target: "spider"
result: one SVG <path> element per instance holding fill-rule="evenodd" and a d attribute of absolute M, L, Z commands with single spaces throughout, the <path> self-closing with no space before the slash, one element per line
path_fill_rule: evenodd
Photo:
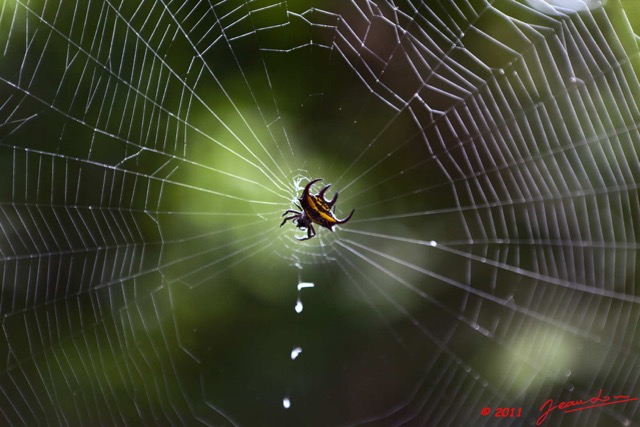
<path fill-rule="evenodd" d="M 315 195 L 309 193 L 311 186 L 315 183 L 322 180 L 322 178 L 318 178 L 309 182 L 305 187 L 301 196 L 298 200 L 301 205 L 295 204 L 301 211 L 291 210 L 285 211 L 282 216 L 289 214 L 293 214 L 285 217 L 280 226 L 281 227 L 289 220 L 293 220 L 293 222 L 298 228 L 307 230 L 307 237 L 297 239 L 299 240 L 306 240 L 310 239 L 316 235 L 313 222 L 328 229 L 333 232 L 333 226 L 337 224 L 344 224 L 350 219 L 355 211 L 355 209 L 345 218 L 341 220 L 336 218 L 332 210 L 338 196 L 337 191 L 331 201 L 327 201 L 323 196 L 331 184 L 326 186 Z"/>

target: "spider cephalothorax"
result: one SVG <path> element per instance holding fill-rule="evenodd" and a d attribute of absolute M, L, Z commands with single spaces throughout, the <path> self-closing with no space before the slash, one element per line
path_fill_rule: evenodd
<path fill-rule="evenodd" d="M 293 214 L 284 218 L 280 226 L 284 225 L 285 221 L 292 220 L 298 228 L 307 230 L 307 237 L 303 238 L 299 238 L 299 240 L 307 240 L 316 235 L 313 223 L 314 223 L 333 231 L 333 226 L 337 224 L 344 224 L 350 219 L 355 211 L 355 209 L 345 218 L 341 220 L 337 219 L 333 213 L 332 209 L 336 202 L 338 195 L 337 191 L 331 201 L 327 201 L 324 197 L 325 193 L 332 184 L 326 186 L 315 195 L 309 193 L 311 186 L 315 183 L 322 180 L 322 178 L 318 178 L 309 182 L 305 187 L 301 196 L 298 200 L 300 204 L 295 204 L 301 211 L 291 210 L 285 211 L 282 216 Z"/>

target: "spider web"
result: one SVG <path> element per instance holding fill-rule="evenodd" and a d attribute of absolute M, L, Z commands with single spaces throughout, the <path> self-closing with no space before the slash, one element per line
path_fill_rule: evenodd
<path fill-rule="evenodd" d="M 451 425 L 534 425 L 544 401 L 586 401 L 598 395 L 640 397 L 638 256 L 640 84 L 637 77 L 640 10 L 635 2 L 576 0 L 321 1 L 4 1 L 0 3 L 0 248 L 3 369 L 0 378 L 2 425 Z M 306 234 L 289 223 L 279 229 L 282 212 L 292 208 L 306 182 L 317 177 L 340 193 L 335 212 L 340 219 L 356 208 L 353 219 L 333 232 L 316 226 L 317 237 L 303 243 L 295 239 Z M 553 411 L 543 423 L 566 426 L 640 425 L 637 399 L 573 412 Z M 514 416 L 494 417 L 496 408 L 515 408 Z"/>

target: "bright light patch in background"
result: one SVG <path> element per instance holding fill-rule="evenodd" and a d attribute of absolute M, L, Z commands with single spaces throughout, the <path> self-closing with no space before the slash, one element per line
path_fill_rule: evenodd
<path fill-rule="evenodd" d="M 0 324 L 2 425 L 372 425 L 495 425 L 496 408 L 509 408 L 500 425 L 534 425 L 544 402 L 588 401 L 598 395 L 640 397 L 639 183 L 640 97 L 638 42 L 640 15 L 637 2 L 576 0 L 310 1 L 21 1 L 0 1 Z M 320 177 L 341 195 L 335 213 L 339 219 L 356 210 L 350 222 L 302 243 L 295 238 L 306 231 L 279 225 L 309 180 Z M 547 425 L 580 426 L 638 425 L 638 403 L 633 401 L 549 415 Z"/>
<path fill-rule="evenodd" d="M 606 0 L 525 0 L 527 4 L 533 8 L 538 10 L 541 12 L 551 14 L 561 14 L 590 11 L 597 8 L 601 8 L 606 5 Z"/>

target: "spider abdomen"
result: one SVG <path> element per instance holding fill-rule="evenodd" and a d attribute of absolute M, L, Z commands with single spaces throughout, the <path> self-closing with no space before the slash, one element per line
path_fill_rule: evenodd
<path fill-rule="evenodd" d="M 324 198 L 324 194 L 330 186 L 330 184 L 324 187 L 320 192 L 315 195 L 309 193 L 311 186 L 316 182 L 322 180 L 322 177 L 309 182 L 305 187 L 299 201 L 301 206 L 297 206 L 303 211 L 298 211 L 289 209 L 281 216 L 286 216 L 280 225 L 281 227 L 287 220 L 292 220 L 298 228 L 307 228 L 307 237 L 298 240 L 307 240 L 315 236 L 315 231 L 312 222 L 333 231 L 333 226 L 337 224 L 344 224 L 349 220 L 355 211 L 355 209 L 345 218 L 341 220 L 335 217 L 332 209 L 337 200 L 338 192 L 336 192 L 333 198 L 329 201 Z"/>
<path fill-rule="evenodd" d="M 338 221 L 327 202 L 316 196 L 312 195 L 307 195 L 306 199 L 301 200 L 301 204 L 306 214 L 312 222 L 325 227 L 333 231 L 332 228 Z"/>

